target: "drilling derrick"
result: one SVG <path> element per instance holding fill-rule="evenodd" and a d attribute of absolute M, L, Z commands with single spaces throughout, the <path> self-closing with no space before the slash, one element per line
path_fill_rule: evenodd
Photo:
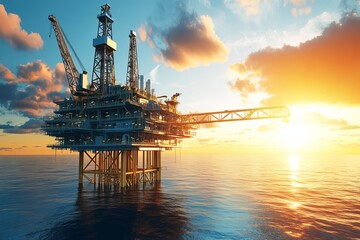
<path fill-rule="evenodd" d="M 100 95 L 106 95 L 108 92 L 108 87 L 115 85 L 114 53 L 116 50 L 116 42 L 112 38 L 112 25 L 113 21 L 112 16 L 110 12 L 110 6 L 106 4 L 101 7 L 101 13 L 97 17 L 99 21 L 98 26 L 97 37 L 93 41 L 93 45 L 95 48 L 95 52 L 91 88 Z"/>
<path fill-rule="evenodd" d="M 130 39 L 129 50 L 128 61 L 127 70 L 126 81 L 126 85 L 131 87 L 132 88 L 139 88 L 139 79 L 138 60 L 137 55 L 136 38 L 136 34 L 134 31 L 130 31 L 129 37 Z"/>
<path fill-rule="evenodd" d="M 117 44 L 112 40 L 112 26 L 113 20 L 109 11 L 110 6 L 106 4 L 101 8 L 101 12 L 97 17 L 99 21 L 97 38 L 93 40 L 95 52 L 92 86 L 93 90 L 76 98 L 72 97 L 54 102 L 59 106 L 52 117 L 46 120 L 42 129 L 47 135 L 55 137 L 56 142 L 48 147 L 55 149 L 66 149 L 79 152 L 79 183 L 83 184 L 84 178 L 101 186 L 125 187 L 148 182 L 152 183 L 161 179 L 161 151 L 170 150 L 174 147 L 178 147 L 183 139 L 194 137 L 198 124 L 221 122 L 278 118 L 286 119 L 290 116 L 288 108 L 282 106 L 189 114 L 182 114 L 177 110 L 180 93 L 175 93 L 168 100 L 166 96 L 156 96 L 151 86 L 151 81 L 147 79 L 145 92 L 143 76 L 139 82 L 138 60 L 136 45 L 136 35 L 135 31 L 130 31 L 130 42 L 126 80 L 126 85 L 115 85 L 114 68 L 114 53 Z M 57 38 L 64 62 L 72 59 L 67 53 L 66 43 L 61 37 L 60 27 L 54 27 L 55 33 L 58 29 Z M 71 60 L 66 68 L 70 71 L 69 89 L 74 93 L 78 74 Z M 161 98 L 166 98 L 164 102 Z M 71 78 L 74 83 L 70 82 Z"/>

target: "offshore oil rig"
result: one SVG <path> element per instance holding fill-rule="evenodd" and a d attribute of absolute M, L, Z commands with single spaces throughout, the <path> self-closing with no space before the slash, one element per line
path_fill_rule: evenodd
<path fill-rule="evenodd" d="M 139 183 L 154 182 L 161 180 L 161 152 L 178 146 L 184 138 L 193 137 L 199 124 L 221 122 L 275 118 L 287 119 L 290 115 L 287 107 L 281 106 L 189 114 L 182 114 L 177 110 L 179 93 L 175 93 L 169 99 L 165 96 L 157 97 L 151 86 L 151 81 L 147 80 L 144 87 L 144 78 L 139 73 L 136 40 L 136 32 L 130 31 L 130 40 L 126 80 L 125 85 L 115 83 L 114 53 L 117 47 L 116 43 L 113 39 L 112 25 L 113 21 L 109 4 L 104 4 L 101 8 L 101 12 L 97 17 L 99 21 L 97 35 L 93 42 L 95 50 L 94 62 L 91 82 L 88 83 L 88 75 L 75 52 L 75 55 L 83 69 L 81 73 L 77 70 L 67 45 L 72 48 L 54 15 L 50 15 L 49 19 L 53 27 L 65 69 L 71 96 L 55 103 L 58 107 L 53 116 L 46 120 L 42 128 L 45 133 L 56 138 L 56 143 L 47 146 L 54 149 L 66 149 L 79 152 L 79 184 L 83 185 L 84 177 L 93 183 L 101 184 L 113 184 L 120 187 L 132 186 Z"/>

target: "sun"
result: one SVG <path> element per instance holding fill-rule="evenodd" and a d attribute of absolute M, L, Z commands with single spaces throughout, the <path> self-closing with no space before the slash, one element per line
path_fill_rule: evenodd
<path fill-rule="evenodd" d="M 289 123 L 284 123 L 279 129 L 278 135 L 280 147 L 285 150 L 289 150 L 289 151 L 294 153 L 299 152 L 304 152 L 316 149 L 319 145 L 319 140 L 320 142 L 319 135 L 318 131 L 320 130 L 315 125 L 309 122 L 304 121 L 300 118 L 292 118 Z"/>
<path fill-rule="evenodd" d="M 311 136 L 309 136 L 308 128 L 303 124 L 296 122 L 288 122 L 290 123 L 285 123 L 281 128 L 279 133 L 280 143 L 285 147 L 288 149 L 301 149 L 305 147 L 308 143 Z"/>

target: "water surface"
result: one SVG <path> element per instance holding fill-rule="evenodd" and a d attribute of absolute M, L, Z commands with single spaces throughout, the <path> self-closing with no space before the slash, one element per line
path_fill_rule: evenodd
<path fill-rule="evenodd" d="M 167 154 L 163 158 L 162 183 L 121 191 L 110 189 L 101 189 L 87 182 L 81 190 L 77 186 L 77 156 L 71 156 L 27 156 L 0 156 L 0 239 L 107 239 L 111 238 L 126 239 L 360 239 L 360 156 L 331 156 L 323 157 L 296 155 L 248 155 L 200 156 L 182 155 L 182 158 Z"/>

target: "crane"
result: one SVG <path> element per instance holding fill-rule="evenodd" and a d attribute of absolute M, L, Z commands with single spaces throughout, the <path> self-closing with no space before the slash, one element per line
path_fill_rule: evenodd
<path fill-rule="evenodd" d="M 70 91 L 73 96 L 79 95 L 86 90 L 87 84 L 87 72 L 85 71 L 83 65 L 74 50 L 75 55 L 83 69 L 83 72 L 79 74 L 79 72 L 76 67 L 70 53 L 65 40 L 67 40 L 66 36 L 63 32 L 55 16 L 53 15 L 49 15 L 48 18 L 50 20 L 54 30 L 61 55 L 65 69 L 66 74 Z M 73 50 L 71 44 L 69 44 L 72 50 Z"/>

